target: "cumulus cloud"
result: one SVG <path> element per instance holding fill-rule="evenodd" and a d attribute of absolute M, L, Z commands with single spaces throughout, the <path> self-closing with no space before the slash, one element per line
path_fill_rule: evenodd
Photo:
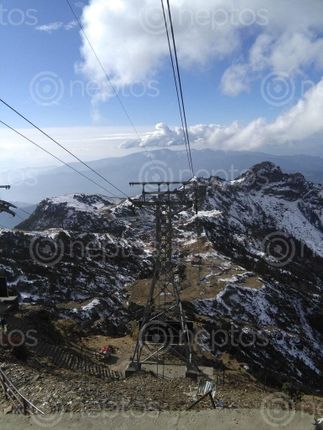
<path fill-rule="evenodd" d="M 146 134 L 139 139 L 133 139 L 125 142 L 120 145 L 122 148 L 143 147 L 167 147 L 179 145 L 183 145 L 183 133 L 182 129 L 178 127 L 173 129 L 169 128 L 165 123 L 159 123 L 155 125 L 155 129 L 153 132 Z"/>
<path fill-rule="evenodd" d="M 184 67 L 207 66 L 212 62 L 243 55 L 243 59 L 228 68 L 224 73 L 221 84 L 224 93 L 234 96 L 248 89 L 251 82 L 269 72 L 293 74 L 303 72 L 309 67 L 323 68 L 322 48 L 323 8 L 323 0 L 311 0 L 310 5 L 302 0 L 287 0 L 276 2 L 269 0 L 236 0 L 232 2 L 225 0 L 173 0 L 171 2 L 181 63 Z M 92 0 L 84 9 L 82 18 L 85 29 L 94 47 L 112 80 L 112 85 L 124 87 L 150 78 L 160 70 L 168 53 L 160 4 L 154 0 L 115 0 L 111 3 L 104 0 Z M 84 37 L 81 48 L 82 58 L 80 68 L 88 77 L 96 79 L 102 89 L 101 99 L 105 101 L 111 91 L 102 83 L 105 78 Z"/>
<path fill-rule="evenodd" d="M 237 95 L 249 88 L 250 82 L 257 79 L 264 72 L 272 71 L 278 76 L 288 76 L 292 78 L 298 74 L 303 74 L 309 66 L 321 71 L 323 68 L 323 59 L 321 54 L 323 49 L 323 39 L 317 37 L 310 33 L 304 34 L 299 32 L 291 33 L 286 32 L 276 39 L 270 34 L 263 34 L 258 37 L 249 51 L 249 56 L 248 61 L 229 67 L 222 76 L 222 88 L 224 93 L 228 95 Z"/>
<path fill-rule="evenodd" d="M 319 83 L 308 91 L 297 104 L 271 122 L 267 122 L 262 118 L 258 118 L 246 125 L 242 125 L 237 122 L 224 126 L 213 124 L 204 125 L 202 124 L 193 126 L 189 128 L 190 139 L 193 146 L 204 147 L 210 147 L 214 149 L 237 150 L 247 150 L 258 149 L 267 145 L 297 144 L 299 142 L 305 142 L 316 138 L 319 140 L 323 140 L 323 78 Z M 141 147 L 162 147 L 183 145 L 182 129 L 178 128 L 171 129 L 166 124 L 157 124 L 154 131 L 145 135 L 142 139 L 131 139 L 121 146 L 128 148 Z"/>

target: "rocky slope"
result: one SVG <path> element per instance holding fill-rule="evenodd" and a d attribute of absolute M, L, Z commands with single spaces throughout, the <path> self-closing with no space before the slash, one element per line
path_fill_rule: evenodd
<path fill-rule="evenodd" d="M 244 362 L 249 370 L 268 382 L 287 379 L 317 388 L 322 388 L 323 356 L 323 194 L 322 187 L 308 182 L 299 174 L 287 175 L 272 163 L 261 163 L 233 181 L 227 182 L 215 177 L 198 180 L 200 208 L 198 216 L 192 210 L 184 211 L 174 219 L 177 233 L 177 253 L 181 257 L 183 278 L 181 294 L 187 311 L 207 333 L 201 340 L 203 348 L 219 356 L 226 350 Z M 0 272 L 8 277 L 11 287 L 16 290 L 25 301 L 51 304 L 61 318 L 75 318 L 85 326 L 120 334 L 126 331 L 127 322 L 138 317 L 129 311 L 129 302 L 133 301 L 138 306 L 142 305 L 152 269 L 153 235 L 153 214 L 149 211 L 134 209 L 128 201 L 115 204 L 100 196 L 76 195 L 44 200 L 37 208 L 32 217 L 19 226 L 17 231 L 0 230 Z M 192 257 L 202 259 L 202 265 L 192 264 Z M 193 192 L 195 186 L 193 181 L 188 191 Z"/>
<path fill-rule="evenodd" d="M 0 274 L 6 276 L 13 293 L 18 293 L 23 302 L 41 304 L 54 310 L 58 317 L 76 319 L 84 328 L 92 326 L 110 333 L 126 331 L 125 324 L 130 320 L 127 311 L 127 293 L 126 286 L 139 276 L 150 272 L 152 263 L 150 252 L 138 235 L 129 234 L 128 216 L 131 220 L 135 216 L 128 203 L 116 207 L 100 196 L 75 195 L 42 201 L 32 216 L 16 230 L 2 230 L 0 234 Z"/>
<path fill-rule="evenodd" d="M 208 181 L 203 209 L 198 216 L 198 221 L 203 227 L 209 240 L 217 250 L 246 269 L 261 276 L 262 287 L 251 288 L 245 284 L 243 277 L 235 277 L 227 280 L 226 286 L 216 297 L 206 300 L 200 299 L 193 302 L 197 314 L 206 316 L 209 328 L 221 328 L 230 322 L 236 329 L 234 337 L 240 339 L 232 348 L 242 359 L 248 362 L 264 376 L 279 379 L 285 374 L 302 381 L 305 374 L 307 381 L 318 387 L 322 384 L 322 349 L 323 333 L 322 324 L 323 274 L 322 267 L 323 212 L 322 187 L 306 182 L 302 174 L 286 175 L 276 166 L 270 163 L 261 163 L 233 182 L 225 182 L 213 177 Z M 242 332 L 248 340 L 259 339 L 249 347 L 239 337 Z M 261 346 L 255 348 L 255 343 Z"/>

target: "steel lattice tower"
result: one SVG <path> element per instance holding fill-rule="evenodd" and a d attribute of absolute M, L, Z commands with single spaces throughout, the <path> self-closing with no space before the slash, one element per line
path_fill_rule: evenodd
<path fill-rule="evenodd" d="M 196 376 L 200 371 L 193 361 L 192 344 L 192 338 L 180 296 L 180 282 L 174 257 L 173 243 L 174 239 L 173 228 L 174 217 L 180 212 L 193 206 L 195 201 L 187 199 L 186 186 L 189 182 L 143 182 L 143 183 L 130 183 L 130 185 L 142 185 L 142 194 L 140 199 L 131 201 L 138 207 L 149 207 L 154 210 L 156 226 L 156 255 L 154 273 L 151 283 L 137 341 L 132 359 L 127 371 L 127 375 L 139 371 L 144 363 L 160 365 L 164 364 L 165 351 L 180 358 L 186 364 L 187 376 Z M 180 189 L 173 191 L 169 188 L 173 185 L 180 185 Z M 154 189 L 153 191 L 146 191 L 147 186 Z M 153 350 L 149 347 L 153 344 L 157 349 Z"/>

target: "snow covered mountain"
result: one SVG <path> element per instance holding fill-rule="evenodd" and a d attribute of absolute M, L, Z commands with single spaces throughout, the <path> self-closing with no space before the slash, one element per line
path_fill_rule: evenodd
<path fill-rule="evenodd" d="M 269 252 L 282 247 L 287 249 L 280 249 L 281 252 L 288 251 L 292 254 L 296 253 L 296 245 L 300 246 L 304 253 L 311 253 L 314 258 L 323 256 L 323 195 L 322 186 L 307 182 L 301 174 L 285 174 L 276 166 L 270 163 L 262 163 L 253 168 L 234 181 L 226 182 L 212 177 L 207 183 L 207 193 L 203 207 L 206 211 L 199 216 L 205 219 L 205 223 L 214 225 L 210 232 L 218 240 L 221 235 L 225 240 L 223 245 L 227 252 L 233 255 L 235 249 L 242 248 L 245 255 L 249 253 L 256 259 L 263 245 L 271 245 L 262 241 L 267 240 L 277 246 L 272 246 Z M 221 213 L 212 218 L 212 212 L 215 208 Z M 276 255 L 273 262 L 280 263 L 277 259 L 281 259 L 283 255 Z M 294 254 L 284 256 L 293 260 Z M 232 245 L 227 246 L 229 239 L 233 241 Z M 279 237 L 280 241 L 275 241 L 275 234 Z M 280 261 L 285 265 L 286 261 Z"/>
<path fill-rule="evenodd" d="M 33 215 L 16 230 L 0 230 L 0 273 L 8 278 L 12 290 L 20 295 L 24 302 L 38 303 L 55 311 L 58 318 L 74 318 L 86 328 L 90 325 L 112 333 L 116 330 L 120 333 L 125 332 L 125 323 L 130 320 L 126 310 L 127 300 L 127 285 L 132 282 L 141 274 L 151 270 L 151 254 L 146 249 L 139 235 L 128 237 L 127 215 L 134 216 L 128 202 L 116 207 L 101 196 L 76 195 L 46 200 L 37 207 Z"/>
<path fill-rule="evenodd" d="M 176 247 L 181 258 L 182 288 L 181 294 L 187 312 L 209 335 L 203 337 L 203 347 L 217 355 L 226 351 L 238 357 L 255 374 L 267 380 L 291 379 L 305 385 L 321 388 L 323 380 L 323 194 L 322 187 L 306 181 L 301 174 L 285 174 L 274 164 L 268 162 L 257 165 L 232 182 L 215 177 L 198 180 L 200 210 L 197 216 L 193 210 L 183 211 L 174 220 L 177 233 Z M 18 292 L 23 300 L 51 306 L 57 318 L 71 318 L 79 321 L 82 327 L 105 332 L 121 334 L 127 331 L 127 323 L 138 318 L 137 310 L 142 306 L 143 286 L 152 275 L 153 257 L 154 217 L 150 210 L 134 209 L 128 200 L 115 204 L 102 196 L 79 194 L 48 199 L 41 202 L 31 217 L 13 231 L 0 229 L 0 272 L 8 277 L 11 287 Z M 202 265 L 192 264 L 192 258 L 201 257 Z M 195 186 L 193 181 L 187 190 L 192 193 Z"/>
<path fill-rule="evenodd" d="M 225 182 L 212 177 L 207 185 L 204 208 L 198 217 L 213 247 L 247 270 L 257 274 L 261 277 L 262 287 L 251 287 L 246 284 L 244 278 L 235 276 L 227 280 L 226 287 L 215 298 L 194 300 L 195 312 L 206 317 L 210 326 L 218 327 L 218 321 L 229 320 L 239 329 L 237 333 L 259 334 L 258 329 L 267 340 L 265 347 L 252 349 L 239 346 L 236 353 L 256 367 L 262 368 L 279 379 L 284 372 L 296 378 L 307 376 L 307 380 L 315 386 L 319 380 L 322 384 L 322 366 L 323 314 L 322 310 L 323 288 L 323 259 L 323 210 L 322 187 L 306 182 L 302 174 L 286 175 L 276 166 L 270 163 L 261 163 L 235 181 Z"/>

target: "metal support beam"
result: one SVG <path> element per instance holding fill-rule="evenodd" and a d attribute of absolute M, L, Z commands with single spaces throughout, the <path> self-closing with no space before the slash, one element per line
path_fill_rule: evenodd
<path fill-rule="evenodd" d="M 188 372 L 193 371 L 198 372 L 198 367 L 193 363 L 192 342 L 185 313 L 181 303 L 179 277 L 176 271 L 177 266 L 173 254 L 173 222 L 174 216 L 183 210 L 194 207 L 196 201 L 188 199 L 185 187 L 189 183 L 177 182 L 139 182 L 130 184 L 142 186 L 142 194 L 140 198 L 132 201 L 136 206 L 154 208 L 156 223 L 156 255 L 154 272 L 135 348 L 127 374 L 141 370 L 142 364 L 154 358 L 158 370 L 158 366 L 163 365 L 165 355 L 179 356 L 186 364 Z M 182 341 L 180 345 L 175 345 L 170 341 L 174 338 L 173 327 L 176 323 L 180 331 L 180 337 Z M 176 190 L 169 189 L 172 184 L 183 186 Z M 159 337 L 155 343 L 149 338 L 155 336 Z M 155 345 L 156 351 L 151 350 Z M 150 187 L 148 192 L 145 188 Z"/>
<path fill-rule="evenodd" d="M 11 210 L 12 208 L 14 209 L 17 207 L 5 201 L 1 200 L 0 201 L 0 213 L 3 212 L 5 212 L 15 217 L 16 213 Z M 0 185 L 0 189 L 4 189 L 8 190 L 12 187 L 9 185 Z"/>

